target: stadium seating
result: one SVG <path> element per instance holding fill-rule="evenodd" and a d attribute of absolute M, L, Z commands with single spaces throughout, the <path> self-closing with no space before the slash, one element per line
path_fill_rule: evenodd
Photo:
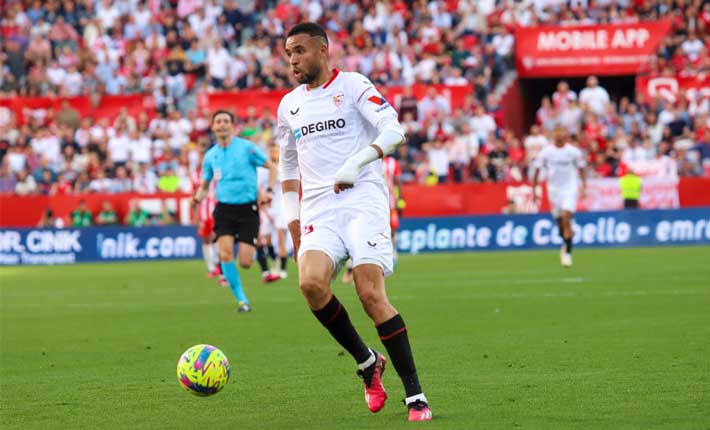
<path fill-rule="evenodd" d="M 591 175 L 601 177 L 616 176 L 631 163 L 670 163 L 677 175 L 698 176 L 710 171 L 710 121 L 707 95 L 672 103 L 656 99 L 618 100 L 592 113 L 587 99 L 563 87 L 542 101 L 536 117 L 543 134 L 519 136 L 504 127 L 496 86 L 511 68 L 515 27 L 556 23 L 615 23 L 673 17 L 673 31 L 642 75 L 649 79 L 664 76 L 686 78 L 710 75 L 710 6 L 700 1 L 681 2 L 674 10 L 664 0 L 597 2 L 591 0 L 534 2 L 458 1 L 346 1 L 256 2 L 253 11 L 233 0 L 47 1 L 0 0 L 3 15 L 0 24 L 0 193 L 38 194 L 139 191 L 156 192 L 157 185 L 140 188 L 147 176 L 178 175 L 181 191 L 190 191 L 190 176 L 197 166 L 196 142 L 207 137 L 209 100 L 234 91 L 270 91 L 278 93 L 294 85 L 283 54 L 284 31 L 298 20 L 320 21 L 329 31 L 333 64 L 343 69 L 360 71 L 380 86 L 407 87 L 414 85 L 469 85 L 472 97 L 458 107 L 436 90 L 414 100 L 406 92 L 390 99 L 403 113 L 402 120 L 408 131 L 408 144 L 398 152 L 405 182 L 519 182 L 527 179 L 534 148 L 555 123 L 563 123 L 587 152 Z M 238 123 L 242 134 L 265 146 L 273 143 L 274 109 L 248 109 Z"/>

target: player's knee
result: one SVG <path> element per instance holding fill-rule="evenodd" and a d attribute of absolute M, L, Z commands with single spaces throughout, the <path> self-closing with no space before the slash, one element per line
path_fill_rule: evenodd
<path fill-rule="evenodd" d="M 387 306 L 387 301 L 382 294 L 373 288 L 365 288 L 360 290 L 359 294 L 359 298 L 364 309 L 366 313 L 372 317 L 380 313 L 383 308 Z"/>
<path fill-rule="evenodd" d="M 240 260 L 239 263 L 240 268 L 247 269 L 248 269 L 252 266 L 253 260 Z"/>
<path fill-rule="evenodd" d="M 233 251 L 225 250 L 221 250 L 219 251 L 220 261 L 224 263 L 228 263 L 233 261 L 234 257 Z"/>
<path fill-rule="evenodd" d="M 328 295 L 328 283 L 318 279 L 310 277 L 305 277 L 299 281 L 299 286 L 301 291 L 304 296 L 311 303 L 322 301 L 322 299 Z"/>

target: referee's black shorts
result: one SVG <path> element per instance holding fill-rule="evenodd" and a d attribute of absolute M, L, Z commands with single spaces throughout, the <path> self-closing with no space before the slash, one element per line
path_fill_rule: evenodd
<path fill-rule="evenodd" d="M 218 202 L 213 213 L 214 223 L 214 231 L 217 237 L 228 235 L 234 236 L 237 241 L 256 246 L 259 229 L 259 215 L 257 203 L 253 202 L 242 204 L 230 204 Z"/>

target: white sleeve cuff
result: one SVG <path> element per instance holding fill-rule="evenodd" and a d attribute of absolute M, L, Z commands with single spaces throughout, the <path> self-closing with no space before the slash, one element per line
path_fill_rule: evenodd
<path fill-rule="evenodd" d="M 300 206 L 299 193 L 294 191 L 283 192 L 283 207 L 285 214 L 287 223 L 300 219 Z"/>

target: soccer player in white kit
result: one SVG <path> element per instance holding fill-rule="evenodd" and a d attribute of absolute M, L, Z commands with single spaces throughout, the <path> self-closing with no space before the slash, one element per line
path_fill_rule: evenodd
<path fill-rule="evenodd" d="M 579 180 L 581 177 L 581 195 L 583 199 L 586 192 L 586 177 L 584 169 L 586 165 L 582 151 L 571 144 L 567 142 L 567 131 L 563 126 L 559 125 L 553 129 L 553 145 L 547 145 L 538 155 L 535 161 L 535 169 L 532 183 L 534 200 L 537 204 L 537 195 L 536 191 L 541 169 L 545 169 L 547 174 L 547 184 L 548 198 L 553 216 L 557 222 L 560 234 L 564 241 L 561 251 L 560 259 L 562 267 L 572 267 L 572 241 L 573 237 L 572 218 L 576 208 L 578 195 L 580 194 L 580 184 Z"/>
<path fill-rule="evenodd" d="M 286 245 L 286 237 L 287 225 L 282 203 L 283 199 L 281 189 L 277 187 L 273 192 L 268 192 L 268 184 L 269 174 L 268 169 L 258 168 L 259 186 L 262 191 L 260 195 L 268 200 L 260 202 L 260 242 L 257 251 L 257 259 L 262 269 L 262 277 L 265 283 L 287 278 L 287 269 L 288 253 Z M 278 165 L 280 149 L 277 144 L 269 147 L 268 152 L 269 159 L 273 164 Z M 269 256 L 273 263 L 271 271 L 268 271 L 268 260 Z M 278 247 L 278 260 L 274 247 L 274 236 Z"/>
<path fill-rule="evenodd" d="M 349 257 L 353 259 L 355 287 L 365 311 L 372 320 L 404 385 L 410 421 L 429 421 L 432 414 L 419 382 L 404 321 L 387 297 L 383 279 L 393 271 L 392 246 L 390 233 L 388 193 L 382 175 L 381 158 L 404 142 L 404 133 L 397 119 L 397 114 L 366 77 L 357 73 L 342 72 L 329 67 L 327 36 L 322 27 L 314 23 L 300 23 L 288 32 L 285 49 L 293 75 L 301 85 L 283 97 L 278 110 L 277 136 L 281 152 L 279 165 L 284 197 L 284 207 L 299 269 L 299 286 L 312 312 L 337 342 L 354 357 L 365 386 L 365 397 L 369 410 L 376 413 L 384 407 L 387 395 L 382 383 L 386 360 L 383 355 L 367 347 L 351 323 L 346 310 L 333 294 L 330 285 L 341 263 Z M 299 203 L 299 191 L 302 187 L 302 198 Z"/>

